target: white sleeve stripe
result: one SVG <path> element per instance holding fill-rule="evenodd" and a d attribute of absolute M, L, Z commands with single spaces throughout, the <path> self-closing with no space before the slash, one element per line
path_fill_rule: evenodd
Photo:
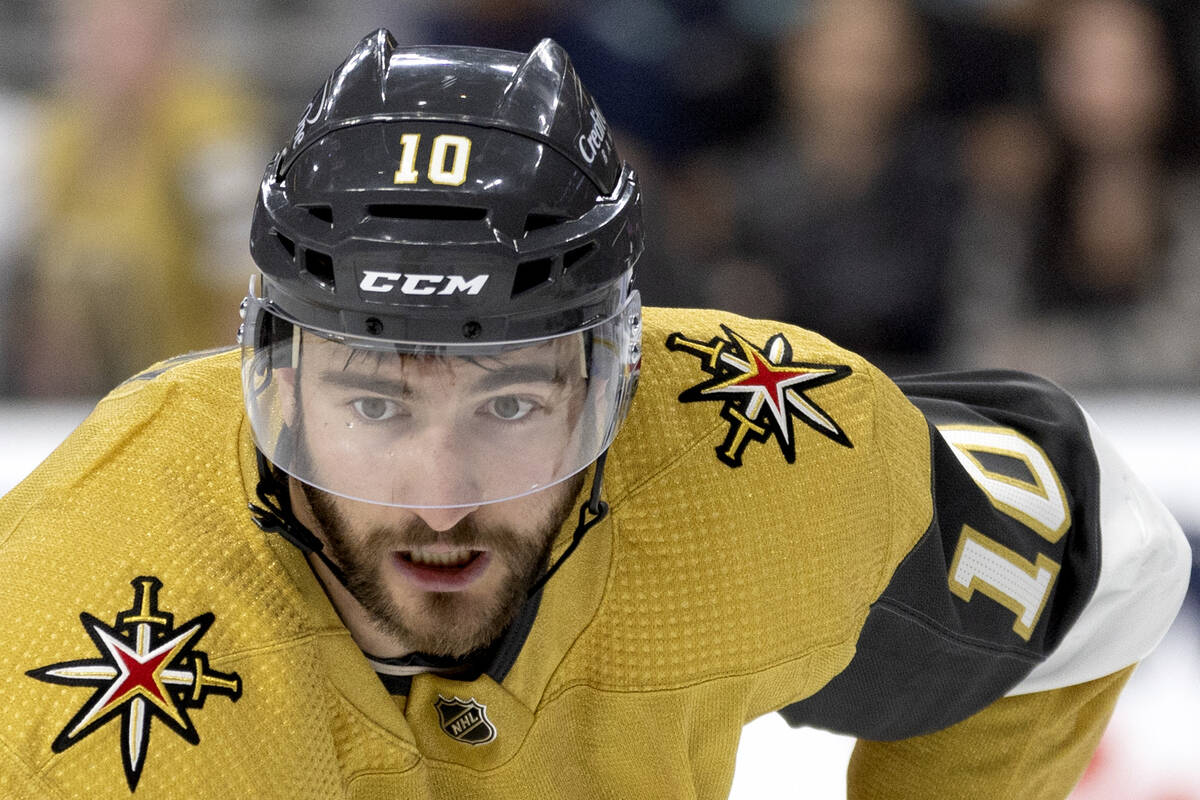
<path fill-rule="evenodd" d="M 1186 593 L 1192 557 L 1188 543 L 1179 526 L 1160 501 L 1139 480 L 1100 431 L 1091 417 L 1084 412 L 1100 470 L 1101 564 L 1097 586 L 1083 612 L 1057 648 L 1008 694 L 1013 695 L 1043 691 L 1086 682 L 1112 673 L 1142 659 L 1154 649 L 1176 615 Z"/>

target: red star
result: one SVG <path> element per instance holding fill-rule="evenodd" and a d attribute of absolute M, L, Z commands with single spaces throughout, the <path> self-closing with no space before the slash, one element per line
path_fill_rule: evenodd
<path fill-rule="evenodd" d="M 764 402 L 768 405 L 782 436 L 787 440 L 790 427 L 786 421 L 787 392 L 790 388 L 836 373 L 834 369 L 778 365 L 749 342 L 736 334 L 732 334 L 743 351 L 750 357 L 750 363 L 745 362 L 726 354 L 721 359 L 743 373 L 702 391 L 704 394 L 717 393 L 748 393 L 752 395 L 747 406 L 747 417 L 752 420 L 757 418 Z"/>
<path fill-rule="evenodd" d="M 134 649 L 102 629 L 96 631 L 119 671 L 111 684 L 90 706 L 71 731 L 72 736 L 96 719 L 116 707 L 141 697 L 152 703 L 170 718 L 182 726 L 187 725 L 174 701 L 167 693 L 163 672 L 165 667 L 182 651 L 200 630 L 200 626 L 192 625 L 149 652 L 139 653 L 144 647 Z"/>
<path fill-rule="evenodd" d="M 134 693 L 141 692 L 148 693 L 161 704 L 168 703 L 158 672 L 160 665 L 174 653 L 170 649 L 144 658 L 123 648 L 117 648 L 112 651 L 119 662 L 118 667 L 124 678 L 114 687 L 112 703 L 120 703 Z"/>

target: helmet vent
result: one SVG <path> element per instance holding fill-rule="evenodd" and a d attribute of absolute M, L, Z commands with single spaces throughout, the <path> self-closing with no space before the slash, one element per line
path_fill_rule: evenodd
<path fill-rule="evenodd" d="M 276 231 L 272 231 L 274 236 L 288 254 L 289 259 L 294 260 L 295 258 L 295 244 L 293 240 Z"/>
<path fill-rule="evenodd" d="M 323 222 L 332 227 L 333 223 L 333 216 L 332 207 L 327 205 L 314 205 L 303 207 L 311 216 Z"/>
<path fill-rule="evenodd" d="M 367 207 L 368 214 L 375 217 L 391 219 L 468 221 L 481 221 L 487 218 L 487 208 L 428 205 L 402 204 L 372 204 Z"/>
<path fill-rule="evenodd" d="M 327 286 L 333 286 L 335 282 L 332 257 L 328 254 L 313 250 L 306 250 L 304 260 L 304 270 Z"/>
<path fill-rule="evenodd" d="M 579 247 L 574 248 L 566 252 L 563 257 L 563 268 L 565 272 L 576 266 L 596 252 L 598 248 L 597 244 L 593 241 Z"/>
<path fill-rule="evenodd" d="M 553 265 L 553 258 L 542 258 L 520 263 L 517 267 L 512 289 L 512 296 L 514 297 L 546 283 L 550 278 Z"/>
<path fill-rule="evenodd" d="M 524 229 L 525 234 L 538 230 L 549 227 L 568 221 L 569 217 L 561 215 L 544 213 L 531 213 L 526 218 Z"/>

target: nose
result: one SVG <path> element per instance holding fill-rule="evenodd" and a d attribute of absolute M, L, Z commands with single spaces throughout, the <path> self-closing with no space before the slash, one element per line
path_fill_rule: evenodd
<path fill-rule="evenodd" d="M 449 529 L 478 508 L 483 497 L 478 472 L 479 466 L 473 458 L 469 444 L 453 425 L 428 427 L 413 443 L 412 457 L 408 459 L 401 474 L 397 475 L 398 498 L 431 528 L 440 531 Z"/>
<path fill-rule="evenodd" d="M 411 513 L 420 519 L 433 530 L 440 532 L 449 530 L 480 507 L 478 506 L 470 506 L 468 507 L 434 508 L 418 508 L 410 509 Z"/>

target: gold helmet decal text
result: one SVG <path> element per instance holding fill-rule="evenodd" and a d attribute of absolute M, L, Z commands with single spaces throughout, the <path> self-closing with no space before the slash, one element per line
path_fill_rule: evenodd
<path fill-rule="evenodd" d="M 729 435 L 716 450 L 718 459 L 732 467 L 741 467 L 744 449 L 750 441 L 764 442 L 773 437 L 777 440 L 787 463 L 794 463 L 796 448 L 792 419 L 798 419 L 817 432 L 845 447 L 853 447 L 845 431 L 807 394 L 811 390 L 846 377 L 852 370 L 847 366 L 792 361 L 792 347 L 782 333 L 775 334 L 760 348 L 722 324 L 725 337 L 714 337 L 706 342 L 689 339 L 677 332 L 667 337 L 666 346 L 670 351 L 687 353 L 699 358 L 701 367 L 711 378 L 679 394 L 680 402 L 722 402 L 720 416 L 730 423 Z"/>
<path fill-rule="evenodd" d="M 28 676 L 50 683 L 92 687 L 94 693 L 51 743 L 53 752 L 62 752 L 113 719 L 120 719 L 120 739 L 125 776 L 131 792 L 135 791 L 144 766 L 152 719 L 157 718 L 191 745 L 199 744 L 199 734 L 187 711 L 202 707 L 209 694 L 225 695 L 235 702 L 241 696 L 241 679 L 236 673 L 226 674 L 208 669 L 207 655 L 195 648 L 215 620 L 211 612 L 199 615 L 176 628 L 171 614 L 159 611 L 156 596 L 163 583 L 153 576 L 141 576 L 132 581 L 135 594 L 132 608 L 118 613 L 113 627 L 84 612 L 79 616 L 101 657 L 60 662 L 26 672 Z"/>

